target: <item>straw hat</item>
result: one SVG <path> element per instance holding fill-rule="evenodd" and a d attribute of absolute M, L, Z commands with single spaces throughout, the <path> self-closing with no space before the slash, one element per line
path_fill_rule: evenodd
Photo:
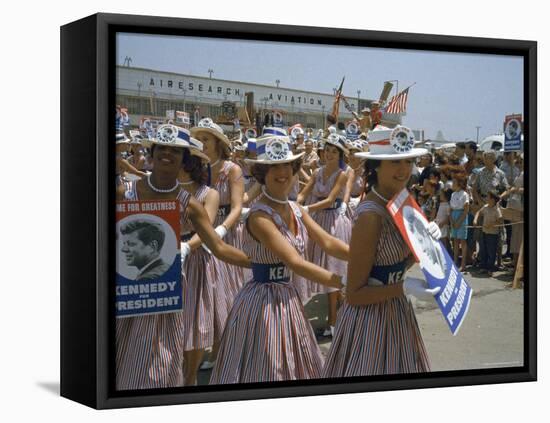
<path fill-rule="evenodd" d="M 289 163 L 302 157 L 305 153 L 294 154 L 291 149 L 288 137 L 266 135 L 261 137 L 256 140 L 256 145 L 257 159 L 245 159 L 245 163 L 256 164 L 274 164 Z"/>
<path fill-rule="evenodd" d="M 190 150 L 191 154 L 201 158 L 202 160 L 209 161 L 208 156 L 202 152 L 203 146 L 201 142 L 191 137 L 189 130 L 170 124 L 163 124 L 158 127 L 154 138 L 151 138 L 142 140 L 142 145 L 148 148 L 152 147 L 152 145 L 163 145 L 178 148 L 187 148 Z"/>
<path fill-rule="evenodd" d="M 335 133 L 331 133 L 327 138 L 325 141 L 325 149 L 327 145 L 331 145 L 337 148 L 343 152 L 344 153 L 348 153 L 348 150 L 346 146 L 346 138 Z"/>
<path fill-rule="evenodd" d="M 304 136 L 304 131 L 300 124 L 297 124 L 290 128 L 289 129 L 290 137 L 294 140 L 296 140 L 300 135 Z"/>
<path fill-rule="evenodd" d="M 415 142 L 413 131 L 407 127 L 402 126 L 398 126 L 392 129 L 381 127 L 369 132 L 369 152 L 363 152 L 355 153 L 356 157 L 369 159 L 382 160 L 391 160 L 418 157 L 428 153 L 428 150 L 424 148 L 414 148 Z"/>
<path fill-rule="evenodd" d="M 228 138 L 224 133 L 222 128 L 218 125 L 213 122 L 211 118 L 204 118 L 199 121 L 197 126 L 191 128 L 191 136 L 195 137 L 202 132 L 208 133 L 214 136 L 221 144 L 228 155 L 231 151 L 231 144 Z"/>
<path fill-rule="evenodd" d="M 128 138 L 124 132 L 117 132 L 116 135 L 116 145 L 123 144 L 128 144 L 130 143 L 130 139 Z"/>
<path fill-rule="evenodd" d="M 288 135 L 287 131 L 281 128 L 275 127 L 264 127 L 262 132 L 262 136 L 270 135 L 273 136 L 288 137 Z"/>

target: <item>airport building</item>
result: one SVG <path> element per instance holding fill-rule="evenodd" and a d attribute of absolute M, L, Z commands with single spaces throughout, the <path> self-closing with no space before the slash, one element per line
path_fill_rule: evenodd
<path fill-rule="evenodd" d="M 282 116 L 284 128 L 300 122 L 304 127 L 316 129 L 326 127 L 325 117 L 331 111 L 334 99 L 334 93 L 312 92 L 289 88 L 220 79 L 123 66 L 116 66 L 116 103 L 127 108 L 132 125 L 137 125 L 141 118 L 165 119 L 168 111 L 181 111 L 189 113 L 192 125 L 197 118 L 210 117 L 216 121 L 227 109 L 222 107 L 230 102 L 242 110 L 247 108 L 252 127 L 267 114 L 277 112 Z M 369 106 L 373 100 L 346 96 L 351 109 L 356 111 Z M 354 118 L 341 101 L 338 120 L 345 122 Z M 392 126 L 401 122 L 402 115 L 383 116 Z"/>

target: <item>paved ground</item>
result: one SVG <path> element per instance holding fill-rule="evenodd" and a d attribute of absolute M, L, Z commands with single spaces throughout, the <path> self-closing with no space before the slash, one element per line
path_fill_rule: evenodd
<path fill-rule="evenodd" d="M 474 270 L 465 273 L 465 277 L 474 290 L 468 315 L 456 337 L 451 334 L 435 302 L 429 303 L 412 300 L 423 337 L 428 353 L 433 371 L 504 367 L 522 366 L 523 362 L 523 289 L 513 290 L 505 286 L 512 281 L 512 274 L 505 272 L 497 272 L 490 278 Z M 321 336 L 326 323 L 326 295 L 319 295 L 311 300 L 306 306 L 306 312 L 315 331 L 322 352 L 326 355 L 331 345 L 331 338 Z M 199 371 L 199 384 L 207 383 L 210 371 Z M 411 271 L 411 275 L 420 277 L 422 273 L 417 265 Z"/>

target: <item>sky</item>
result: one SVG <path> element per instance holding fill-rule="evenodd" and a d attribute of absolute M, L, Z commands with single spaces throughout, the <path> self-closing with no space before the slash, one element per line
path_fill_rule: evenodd
<path fill-rule="evenodd" d="M 476 140 L 477 133 L 476 126 L 480 126 L 479 139 L 501 131 L 505 115 L 515 113 L 523 113 L 523 58 L 514 56 L 454 53 L 359 47 L 316 45 L 308 44 L 133 34 L 119 34 L 117 38 L 117 64 L 122 65 L 126 56 L 131 57 L 131 66 L 178 73 L 208 77 L 208 69 L 213 69 L 212 78 L 263 84 L 276 86 L 275 80 L 280 80 L 280 87 L 331 94 L 345 75 L 343 94 L 349 97 L 357 97 L 357 90 L 361 91 L 360 98 L 378 99 L 385 80 L 398 80 L 399 91 L 414 83 L 410 90 L 407 111 L 402 123 L 412 128 L 425 130 L 425 138 L 434 139 L 440 130 L 445 139 L 455 141 L 469 139 Z"/>

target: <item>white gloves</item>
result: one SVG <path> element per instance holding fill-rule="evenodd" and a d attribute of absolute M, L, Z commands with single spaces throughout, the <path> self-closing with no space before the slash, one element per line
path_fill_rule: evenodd
<path fill-rule="evenodd" d="M 347 210 L 347 203 L 343 202 L 342 202 L 340 207 L 339 207 L 338 211 L 340 215 L 345 215 Z"/>
<path fill-rule="evenodd" d="M 351 205 L 355 207 L 357 207 L 357 206 L 360 202 L 361 197 L 357 197 L 355 198 L 350 198 L 349 203 Z"/>
<path fill-rule="evenodd" d="M 409 277 L 405 277 L 403 288 L 405 293 L 405 294 L 413 296 L 422 301 L 429 301 L 433 300 L 435 295 L 440 292 L 440 287 L 429 289 L 426 282 L 421 279 Z"/>
<path fill-rule="evenodd" d="M 215 228 L 215 231 L 222 240 L 228 232 L 225 226 L 224 225 L 220 225 Z"/>
<path fill-rule="evenodd" d="M 181 242 L 180 244 L 181 260 L 182 266 L 184 263 L 186 258 L 189 254 L 191 251 L 189 244 L 186 242 Z"/>
<path fill-rule="evenodd" d="M 247 208 L 243 207 L 241 212 L 240 219 L 243 223 L 245 221 L 250 211 L 250 208 Z"/>
<path fill-rule="evenodd" d="M 212 253 L 210 249 L 205 245 L 207 244 L 202 243 L 201 246 L 206 252 L 212 255 Z"/>
<path fill-rule="evenodd" d="M 367 281 L 367 285 L 370 286 L 382 286 L 384 285 L 383 282 L 375 278 L 369 277 L 369 279 Z"/>
<path fill-rule="evenodd" d="M 215 230 L 216 234 L 222 239 L 224 238 L 228 231 L 224 225 L 220 225 L 215 228 Z M 201 246 L 204 250 L 210 254 L 212 254 L 211 250 L 207 247 L 205 243 L 202 243 Z"/>
<path fill-rule="evenodd" d="M 438 240 L 441 238 L 441 231 L 439 227 L 436 222 L 430 222 L 428 225 L 427 229 L 430 235 L 433 239 Z"/>
<path fill-rule="evenodd" d="M 341 278 L 341 282 L 343 287 L 346 287 L 347 285 L 347 275 L 342 275 Z"/>
<path fill-rule="evenodd" d="M 309 207 L 305 205 L 303 206 L 302 207 L 303 211 L 309 214 Z"/>

